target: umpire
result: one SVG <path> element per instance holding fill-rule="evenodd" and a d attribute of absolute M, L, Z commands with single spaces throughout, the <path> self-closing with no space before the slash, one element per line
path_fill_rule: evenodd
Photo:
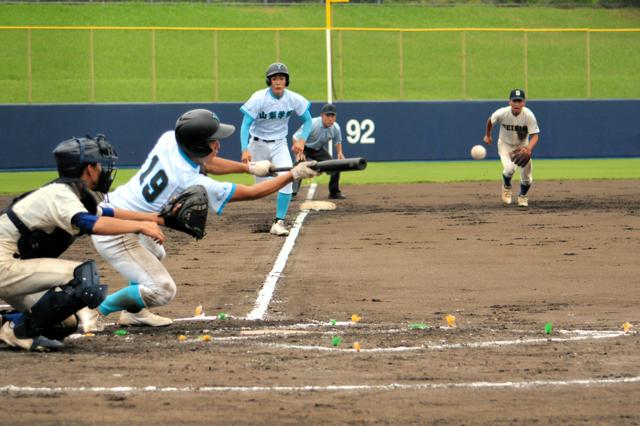
<path fill-rule="evenodd" d="M 323 161 L 333 159 L 328 150 L 329 144 L 332 140 L 336 150 L 338 159 L 345 159 L 342 148 L 342 139 L 340 126 L 336 122 L 337 108 L 332 104 L 325 104 L 321 110 L 321 116 L 312 118 L 312 129 L 305 143 L 303 155 L 297 156 L 296 161 L 312 160 Z M 329 172 L 330 178 L 329 187 L 329 198 L 334 199 L 346 199 L 339 187 L 340 172 Z M 298 141 L 302 134 L 304 128 L 300 127 L 293 136 L 293 141 L 294 145 Z M 296 180 L 293 186 L 293 195 L 296 196 L 301 184 L 301 180 Z"/>

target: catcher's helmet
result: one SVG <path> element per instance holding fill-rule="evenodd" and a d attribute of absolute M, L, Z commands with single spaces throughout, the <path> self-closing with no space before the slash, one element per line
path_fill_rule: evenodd
<path fill-rule="evenodd" d="M 106 139 L 104 135 L 98 134 L 94 139 L 89 136 L 82 138 L 73 137 L 58 144 L 53 152 L 58 171 L 60 177 L 79 178 L 84 171 L 87 165 L 100 163 L 102 167 L 101 174 L 99 178 L 98 185 L 95 189 L 103 193 L 107 193 L 114 179 L 117 170 L 116 161 L 118 157 L 115 149 Z"/>
<path fill-rule="evenodd" d="M 206 109 L 194 109 L 186 112 L 179 117 L 175 126 L 175 134 L 178 145 L 192 158 L 200 158 L 205 157 L 210 154 L 212 150 L 209 144 L 212 141 L 222 139 L 231 136 L 235 131 L 235 126 L 222 123 L 216 114 Z"/>
<path fill-rule="evenodd" d="M 286 86 L 288 86 L 290 81 L 289 71 L 286 65 L 282 63 L 272 63 L 268 68 L 266 72 L 266 82 L 267 86 L 271 86 L 271 77 L 275 76 L 280 74 L 285 76 L 286 80 Z"/>

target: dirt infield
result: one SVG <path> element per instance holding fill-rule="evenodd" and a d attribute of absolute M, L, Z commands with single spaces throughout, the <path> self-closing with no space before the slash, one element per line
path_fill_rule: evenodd
<path fill-rule="evenodd" d="M 113 335 L 116 325 L 95 336 L 67 340 L 64 351 L 39 355 L 1 347 L 0 403 L 2 424 L 34 423 L 39 424 L 299 424 L 303 423 L 566 424 L 640 424 L 640 334 L 621 331 L 624 321 L 640 326 L 640 188 L 637 181 L 544 182 L 535 184 L 528 209 L 499 205 L 499 183 L 345 187 L 347 198 L 333 211 L 308 213 L 263 321 L 242 320 L 253 308 L 263 282 L 285 241 L 265 233 L 274 208 L 274 199 L 228 205 L 223 216 L 210 220 L 208 237 L 197 242 L 173 232 L 169 233 L 167 266 L 179 286 L 176 300 L 156 312 L 176 318 L 192 317 L 198 303 L 210 317 L 225 312 L 229 320 L 179 321 L 164 329 L 130 328 L 127 336 Z M 64 256 L 79 259 L 98 257 L 85 237 Z M 97 261 L 105 281 L 113 291 L 126 283 L 101 260 Z M 456 317 L 456 327 L 448 327 L 443 318 L 447 313 Z M 326 187 L 318 187 L 317 200 L 326 198 Z M 409 329 L 412 323 L 427 323 L 426 329 Z M 546 323 L 552 323 L 553 334 L 544 334 Z M 350 321 L 353 313 L 363 317 L 357 324 Z M 292 205 L 293 218 L 302 199 Z M 331 345 L 335 336 L 342 339 L 338 346 Z"/>

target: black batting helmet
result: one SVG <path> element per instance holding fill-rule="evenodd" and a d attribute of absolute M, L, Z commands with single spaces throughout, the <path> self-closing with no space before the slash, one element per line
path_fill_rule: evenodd
<path fill-rule="evenodd" d="M 285 76 L 286 80 L 286 86 L 288 86 L 290 81 L 289 71 L 286 65 L 282 63 L 272 63 L 268 68 L 266 72 L 266 82 L 267 86 L 271 86 L 271 77 L 275 76 L 280 74 Z"/>
<path fill-rule="evenodd" d="M 116 161 L 118 157 L 115 149 L 106 139 L 105 135 L 99 134 L 94 138 L 89 136 L 82 138 L 78 138 L 74 137 L 59 143 L 53 151 L 58 171 L 60 177 L 75 178 L 81 177 L 87 165 L 101 163 L 102 169 L 98 184 L 95 189 L 104 193 L 108 192 L 117 172 Z"/>
<path fill-rule="evenodd" d="M 200 158 L 205 157 L 210 154 L 212 150 L 209 144 L 212 141 L 222 139 L 231 136 L 235 131 L 235 126 L 227 124 L 221 123 L 217 115 L 211 111 L 204 109 L 194 109 L 186 112 L 179 117 L 175 126 L 175 134 L 178 145 L 192 158 Z"/>

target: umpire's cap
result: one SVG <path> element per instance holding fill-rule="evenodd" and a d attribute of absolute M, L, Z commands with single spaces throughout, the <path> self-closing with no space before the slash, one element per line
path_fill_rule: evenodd
<path fill-rule="evenodd" d="M 190 157 L 197 158 L 207 157 L 212 151 L 209 142 L 221 139 L 231 136 L 235 131 L 235 126 L 228 124 L 221 123 L 217 115 L 211 111 L 204 109 L 195 109 L 186 112 L 179 117 L 175 126 L 175 134 L 177 143 Z"/>
<path fill-rule="evenodd" d="M 525 94 L 524 90 L 518 89 L 513 89 L 510 93 L 509 99 L 512 100 L 524 100 L 525 98 Z"/>
<path fill-rule="evenodd" d="M 321 109 L 321 113 L 326 114 L 332 115 L 336 115 L 337 114 L 337 110 L 335 106 L 335 105 L 328 103 L 329 104 L 325 104 Z"/>
<path fill-rule="evenodd" d="M 266 78 L 266 82 L 267 86 L 271 86 L 271 77 L 275 76 L 280 74 L 285 76 L 286 82 L 286 86 L 288 86 L 290 81 L 289 71 L 286 65 L 282 63 L 276 62 L 278 63 L 272 63 L 268 68 L 265 74 Z"/>

